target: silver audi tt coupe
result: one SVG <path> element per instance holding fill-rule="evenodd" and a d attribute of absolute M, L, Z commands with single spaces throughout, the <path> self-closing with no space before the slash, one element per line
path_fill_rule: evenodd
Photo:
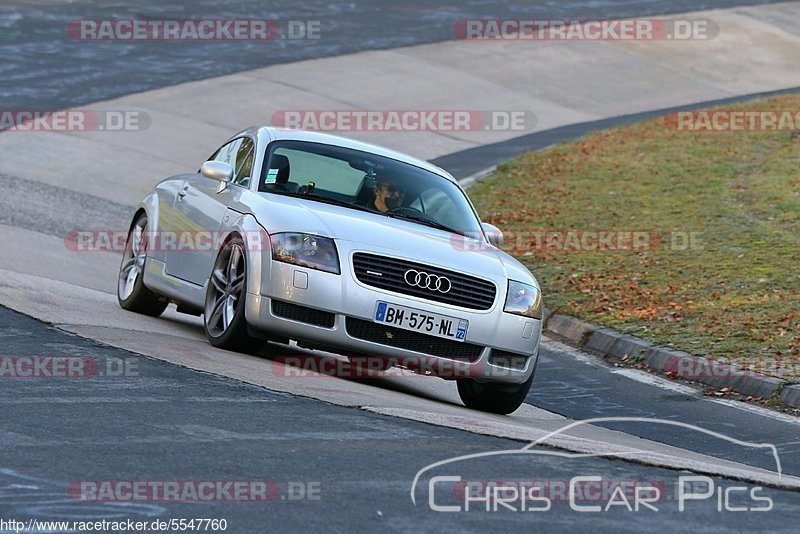
<path fill-rule="evenodd" d="M 542 305 L 539 285 L 527 268 L 498 248 L 503 236 L 497 228 L 481 221 L 463 189 L 450 174 L 426 162 L 387 149 L 326 134 L 253 127 L 230 138 L 195 173 L 177 175 L 159 183 L 138 207 L 130 227 L 118 282 L 118 298 L 122 308 L 157 317 L 172 301 L 180 312 L 203 315 L 206 335 L 213 346 L 244 352 L 258 352 L 270 341 L 354 356 L 378 359 L 388 365 L 404 366 L 429 373 L 457 381 L 460 397 L 468 407 L 498 413 L 511 413 L 519 407 L 531 387 L 538 358 Z"/>

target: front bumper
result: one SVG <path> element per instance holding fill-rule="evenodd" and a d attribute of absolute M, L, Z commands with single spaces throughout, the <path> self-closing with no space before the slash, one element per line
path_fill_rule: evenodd
<path fill-rule="evenodd" d="M 502 309 L 505 298 L 505 288 L 500 286 L 493 306 L 487 311 L 476 311 L 370 287 L 357 280 L 349 268 L 353 251 L 347 251 L 342 257 L 342 274 L 337 275 L 264 259 L 259 293 L 248 292 L 246 303 L 246 318 L 249 325 L 266 333 L 318 345 L 330 351 L 403 360 L 436 362 L 435 368 L 443 369 L 458 368 L 457 376 L 495 382 L 522 383 L 534 372 L 541 332 L 541 321 L 505 313 Z M 468 320 L 469 326 L 464 343 L 396 329 L 372 321 L 378 301 Z"/>

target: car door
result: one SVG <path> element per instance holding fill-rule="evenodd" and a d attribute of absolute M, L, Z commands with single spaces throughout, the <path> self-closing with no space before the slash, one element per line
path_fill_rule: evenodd
<path fill-rule="evenodd" d="M 175 235 L 174 246 L 167 247 L 166 258 L 167 274 L 198 285 L 203 285 L 210 275 L 213 259 L 217 251 L 220 239 L 219 230 L 229 206 L 238 205 L 238 197 L 247 189 L 243 185 L 249 184 L 253 161 L 254 141 L 248 137 L 241 137 L 223 145 L 209 160 L 227 162 L 234 168 L 234 176 L 232 181 L 220 192 L 220 182 L 207 178 L 198 172 L 184 181 L 175 198 L 170 220 L 171 233 Z"/>

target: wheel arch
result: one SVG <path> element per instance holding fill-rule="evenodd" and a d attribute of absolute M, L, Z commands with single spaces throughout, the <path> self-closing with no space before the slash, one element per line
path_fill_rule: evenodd
<path fill-rule="evenodd" d="M 248 269 L 247 286 L 247 292 L 254 295 L 263 295 L 270 276 L 271 250 L 271 245 L 268 231 L 258 223 L 254 215 L 240 213 L 230 209 L 226 214 L 229 222 L 222 227 L 221 231 L 228 232 L 223 243 L 216 252 L 214 258 L 215 263 L 222 247 L 236 235 L 244 242 L 245 254 Z"/>

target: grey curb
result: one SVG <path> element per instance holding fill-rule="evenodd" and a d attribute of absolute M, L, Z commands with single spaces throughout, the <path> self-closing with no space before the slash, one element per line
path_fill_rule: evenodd
<path fill-rule="evenodd" d="M 627 357 L 637 357 L 651 369 L 672 378 L 679 377 L 700 382 L 718 389 L 728 388 L 743 395 L 766 398 L 770 398 L 780 392 L 780 399 L 787 406 L 800 409 L 800 385 L 789 385 L 785 380 L 756 373 L 666 347 L 653 346 L 651 342 L 606 328 L 602 328 L 569 316 L 557 314 L 545 314 L 543 331 L 574 346 L 585 349 L 601 356 L 619 359 Z"/>
<path fill-rule="evenodd" d="M 592 332 L 587 341 L 585 347 L 594 352 L 620 359 L 627 356 L 630 357 L 638 356 L 646 350 L 652 347 L 651 343 L 626 334 L 622 334 L 606 328 L 601 328 Z"/>
<path fill-rule="evenodd" d="M 786 405 L 795 407 L 800 406 L 800 385 L 789 385 L 784 388 L 781 393 L 781 399 Z"/>
<path fill-rule="evenodd" d="M 481 181 L 492 174 L 497 170 L 497 166 L 494 165 L 459 180 L 458 181 L 461 186 L 465 190 L 472 186 Z"/>
<path fill-rule="evenodd" d="M 556 314 L 551 316 L 545 322 L 546 328 L 551 332 L 573 344 L 579 345 L 583 345 L 595 329 L 592 325 L 571 317 Z"/>

